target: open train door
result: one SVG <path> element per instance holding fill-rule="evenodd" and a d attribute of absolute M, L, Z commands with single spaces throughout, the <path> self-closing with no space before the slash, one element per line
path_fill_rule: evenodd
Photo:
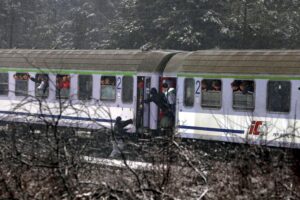
<path fill-rule="evenodd" d="M 149 129 L 150 123 L 150 104 L 144 103 L 144 101 L 150 97 L 151 77 L 139 76 L 137 78 L 137 99 L 136 118 L 136 127 L 138 132 L 140 133 L 144 133 L 145 131 L 145 129 Z"/>

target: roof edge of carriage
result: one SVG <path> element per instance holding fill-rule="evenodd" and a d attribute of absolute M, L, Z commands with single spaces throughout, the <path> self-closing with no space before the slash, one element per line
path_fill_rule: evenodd
<path fill-rule="evenodd" d="M 281 49 L 277 50 L 202 50 L 191 52 L 180 52 L 173 56 L 167 64 L 163 74 L 166 76 L 188 76 L 193 77 L 197 76 L 204 77 L 229 76 L 227 77 L 242 76 L 246 76 L 250 77 L 257 76 L 292 76 L 300 78 L 300 50 L 290 50 Z"/>
<path fill-rule="evenodd" d="M 56 72 L 87 73 L 108 72 L 117 73 L 115 72 L 124 73 L 137 73 L 141 72 L 158 73 L 162 73 L 166 64 L 172 56 L 178 52 L 173 50 L 154 50 L 150 51 L 132 50 L 115 50 L 111 49 L 105 50 L 93 50 L 53 49 L 0 49 L 0 71 L 13 70 L 21 72 L 25 70 L 30 71 Z"/>

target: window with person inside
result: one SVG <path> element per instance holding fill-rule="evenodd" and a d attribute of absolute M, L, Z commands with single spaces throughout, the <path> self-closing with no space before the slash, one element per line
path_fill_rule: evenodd
<path fill-rule="evenodd" d="M 15 95 L 18 96 L 27 96 L 28 94 L 28 80 L 30 79 L 30 75 L 27 73 L 17 73 L 13 75 L 13 77 L 15 80 Z"/>
<path fill-rule="evenodd" d="M 254 110 L 255 106 L 254 97 L 255 86 L 254 81 L 250 80 L 235 80 L 231 83 L 231 87 L 233 94 L 233 108 L 236 110 Z"/>
<path fill-rule="evenodd" d="M 47 98 L 49 94 L 49 78 L 48 74 L 36 74 L 34 78 L 32 77 L 30 77 L 30 80 L 34 82 L 35 82 L 35 95 L 36 97 Z"/>
<path fill-rule="evenodd" d="M 101 81 L 100 85 L 101 87 L 100 96 L 100 100 L 110 101 L 114 101 L 116 98 L 116 77 L 114 76 L 103 76 L 101 77 Z"/>
<path fill-rule="evenodd" d="M 69 98 L 70 93 L 71 79 L 70 75 L 66 75 L 58 74 L 56 77 L 56 98 L 60 98 L 65 99 Z"/>
<path fill-rule="evenodd" d="M 201 82 L 201 106 L 205 108 L 221 108 L 222 96 L 222 84 L 221 80 L 215 79 L 203 79 Z"/>

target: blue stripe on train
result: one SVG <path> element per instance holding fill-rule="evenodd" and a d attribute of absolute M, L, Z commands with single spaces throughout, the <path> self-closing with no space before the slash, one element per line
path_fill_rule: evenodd
<path fill-rule="evenodd" d="M 8 114 L 12 115 L 29 116 L 42 117 L 55 118 L 68 119 L 72 120 L 91 121 L 103 122 L 114 123 L 115 121 L 116 120 L 106 119 L 93 118 L 83 117 L 77 117 L 57 115 L 39 114 L 35 114 L 22 112 L 4 111 L 0 111 L 1 114 Z M 219 128 L 200 127 L 194 126 L 189 126 L 179 125 L 178 128 L 183 129 L 201 130 L 203 131 L 218 132 L 233 133 L 240 134 L 244 134 L 244 130 L 225 129 Z"/>
<path fill-rule="evenodd" d="M 39 114 L 35 114 L 22 112 L 4 111 L 0 111 L 0 114 L 6 114 L 15 115 L 26 116 L 43 117 L 54 118 L 67 119 L 74 120 L 89 121 L 106 122 L 110 122 L 108 123 L 115 122 L 115 120 L 107 119 L 90 118 L 88 117 L 77 117 L 67 116 L 57 115 Z"/>
<path fill-rule="evenodd" d="M 179 125 L 178 128 L 181 129 L 185 129 L 200 130 L 204 131 L 217 132 L 233 133 L 240 134 L 244 134 L 244 130 L 238 130 L 230 129 L 214 128 L 205 127 L 189 126 Z"/>

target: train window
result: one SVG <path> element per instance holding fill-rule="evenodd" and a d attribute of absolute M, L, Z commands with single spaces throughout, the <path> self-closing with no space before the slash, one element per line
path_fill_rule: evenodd
<path fill-rule="evenodd" d="M 184 82 L 184 105 L 188 107 L 192 107 L 194 104 L 194 100 L 195 84 L 194 79 L 190 78 L 186 78 Z"/>
<path fill-rule="evenodd" d="M 56 77 L 56 98 L 59 99 L 68 99 L 70 94 L 70 83 L 71 79 L 69 75 L 65 75 L 59 74 Z"/>
<path fill-rule="evenodd" d="M 13 76 L 15 80 L 15 95 L 18 96 L 26 96 L 28 93 L 28 81 L 30 77 L 28 73 L 17 73 Z"/>
<path fill-rule="evenodd" d="M 101 88 L 100 99 L 103 100 L 110 101 L 114 101 L 116 98 L 116 86 L 115 88 L 116 78 L 113 76 L 102 76 L 101 79 Z"/>
<path fill-rule="evenodd" d="M 0 95 L 8 95 L 8 73 L 0 73 Z"/>
<path fill-rule="evenodd" d="M 248 80 L 236 80 L 231 83 L 231 86 L 233 94 L 233 108 L 237 110 L 254 110 L 255 106 L 254 99 L 254 81 Z"/>
<path fill-rule="evenodd" d="M 205 108 L 221 108 L 222 96 L 222 84 L 221 80 L 203 79 L 201 82 L 201 94 L 202 92 L 201 99 L 201 106 Z"/>
<path fill-rule="evenodd" d="M 88 100 L 92 99 L 92 91 L 93 79 L 91 75 L 79 75 L 78 78 L 78 99 L 83 100 Z"/>
<path fill-rule="evenodd" d="M 122 82 L 123 85 L 122 90 L 122 101 L 125 103 L 131 103 L 133 100 L 133 77 L 128 76 L 124 76 Z"/>
<path fill-rule="evenodd" d="M 36 74 L 35 78 L 30 78 L 34 83 L 35 81 L 35 96 L 38 97 L 43 98 L 47 98 L 49 94 L 49 79 L 48 74 Z"/>
<path fill-rule="evenodd" d="M 267 99 L 267 110 L 273 112 L 289 112 L 290 110 L 291 89 L 291 83 L 288 81 L 269 81 L 268 83 L 267 90 L 268 94 Z"/>

